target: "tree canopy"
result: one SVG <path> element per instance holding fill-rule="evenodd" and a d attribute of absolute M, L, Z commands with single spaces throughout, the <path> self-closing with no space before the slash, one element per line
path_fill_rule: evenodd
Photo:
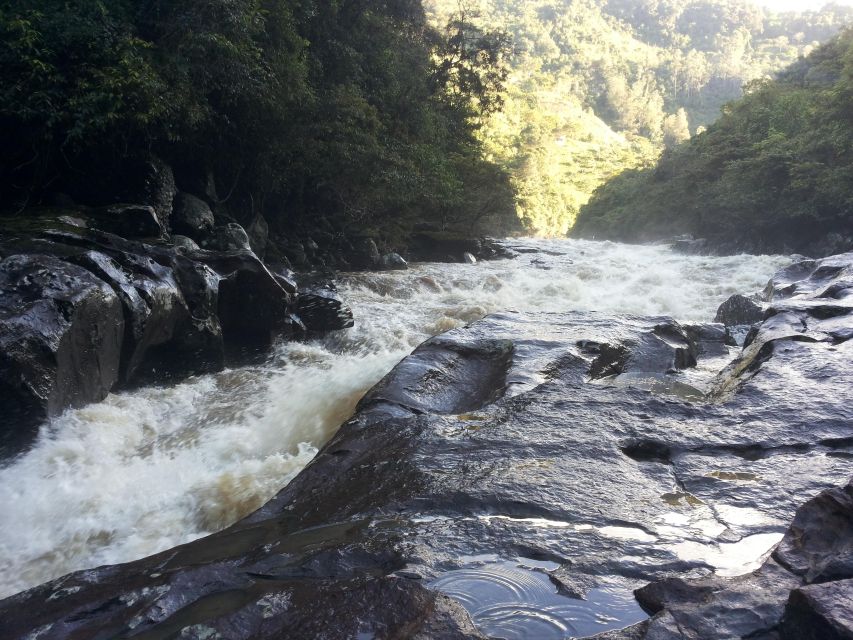
<path fill-rule="evenodd" d="M 830 234 L 851 235 L 853 227 L 853 30 L 848 30 L 783 71 L 775 81 L 760 80 L 749 85 L 746 96 L 725 106 L 722 118 L 700 135 L 666 153 L 654 168 L 625 172 L 600 189 L 582 211 L 574 233 L 581 236 L 636 241 L 671 237 L 685 232 L 708 239 L 715 247 L 728 250 L 805 251 Z"/>
<path fill-rule="evenodd" d="M 652 165 L 664 148 L 673 147 L 717 119 L 724 104 L 742 95 L 742 86 L 754 80 L 771 76 L 836 33 L 853 15 L 853 9 L 831 5 L 818 12 L 773 14 L 744 0 L 463 0 L 425 0 L 432 23 L 442 25 L 463 7 L 468 21 L 481 28 L 504 31 L 512 35 L 513 51 L 502 111 L 485 119 L 480 134 L 491 157 L 511 174 L 518 196 L 518 213 L 531 233 L 562 236 L 572 225 L 579 210 L 598 186 L 621 171 Z"/>
<path fill-rule="evenodd" d="M 46 201 L 59 191 L 88 204 L 113 197 L 135 162 L 154 154 L 174 167 L 180 188 L 193 191 L 211 175 L 225 208 L 242 222 L 260 213 L 284 231 L 323 223 L 332 233 L 351 227 L 391 238 L 405 235 L 416 222 L 469 225 L 488 219 L 497 231 L 514 226 L 513 192 L 504 171 L 483 158 L 482 144 L 475 136 L 480 117 L 495 110 L 504 77 L 503 57 L 506 42 L 501 34 L 460 24 L 452 33 L 431 28 L 419 0 L 82 0 L 7 0 L 0 8 L 0 123 L 8 136 L 0 150 L 0 205 L 15 211 Z"/>

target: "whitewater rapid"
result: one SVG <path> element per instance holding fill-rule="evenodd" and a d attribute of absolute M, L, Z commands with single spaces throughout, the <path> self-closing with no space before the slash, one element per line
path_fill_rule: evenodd
<path fill-rule="evenodd" d="M 497 310 L 542 311 L 592 310 L 645 315 L 670 315 L 681 321 L 711 321 L 719 304 L 731 294 L 760 290 L 776 269 L 791 262 L 783 256 L 698 257 L 678 255 L 663 246 L 633 246 L 572 240 L 514 240 L 509 243 L 522 252 L 518 258 L 475 264 L 419 264 L 406 271 L 344 275 L 338 281 L 340 292 L 353 309 L 357 326 L 316 341 L 281 343 L 265 364 L 196 377 L 177 385 L 112 394 L 104 402 L 68 412 L 43 427 L 36 445 L 0 470 L 0 598 L 75 570 L 133 560 L 192 540 L 224 528 L 262 505 L 296 475 L 353 411 L 359 398 L 426 337 L 469 323 Z"/>

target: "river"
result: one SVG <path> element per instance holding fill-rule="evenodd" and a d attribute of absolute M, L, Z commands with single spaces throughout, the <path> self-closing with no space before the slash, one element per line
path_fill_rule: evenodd
<path fill-rule="evenodd" d="M 259 507 L 297 474 L 352 412 L 359 398 L 426 337 L 468 323 L 497 310 L 550 311 L 585 310 L 646 315 L 670 315 L 681 321 L 711 321 L 718 305 L 730 295 L 758 290 L 789 258 L 778 256 L 699 257 L 679 255 L 662 246 L 634 246 L 573 240 L 510 240 L 519 258 L 475 264 L 418 264 L 406 271 L 341 275 L 339 291 L 353 308 L 357 326 L 316 341 L 282 343 L 264 364 L 192 378 L 180 384 L 112 394 L 104 402 L 68 412 L 43 427 L 36 445 L 0 470 L 0 598 L 75 570 L 133 560 L 220 530 Z"/>

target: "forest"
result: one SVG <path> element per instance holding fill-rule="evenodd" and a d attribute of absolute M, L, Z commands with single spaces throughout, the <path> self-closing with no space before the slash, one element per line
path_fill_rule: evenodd
<path fill-rule="evenodd" d="M 783 71 L 775 81 L 759 80 L 748 86 L 745 98 L 726 105 L 722 118 L 690 141 L 666 152 L 656 167 L 625 172 L 600 189 L 582 212 L 574 233 L 579 236 L 616 239 L 653 240 L 686 233 L 706 239 L 714 248 L 728 251 L 813 252 L 830 253 L 848 249 L 844 244 L 851 231 L 853 203 L 853 120 L 850 115 L 853 96 L 853 31 L 848 30 Z"/>
<path fill-rule="evenodd" d="M 853 9 L 830 4 L 819 12 L 774 13 L 742 0 L 476 0 L 461 4 L 456 0 L 426 0 L 429 15 L 434 24 L 444 24 L 462 11 L 466 21 L 482 28 L 507 32 L 513 44 L 502 110 L 485 119 L 480 134 L 490 158 L 510 173 L 518 196 L 518 213 L 528 231 L 540 235 L 564 235 L 596 188 L 624 170 L 652 166 L 662 151 L 691 137 L 717 119 L 724 104 L 741 96 L 744 86 L 753 81 L 768 78 L 837 33 L 841 27 L 853 20 Z"/>
<path fill-rule="evenodd" d="M 349 238 L 369 236 L 385 248 L 402 248 L 417 229 L 448 230 L 458 233 L 565 235 L 596 188 L 618 174 L 613 190 L 656 162 L 661 153 L 693 137 L 716 119 L 724 105 L 815 48 L 853 18 L 853 9 L 830 4 L 819 12 L 772 13 L 742 0 L 387 0 L 190 0 L 119 0 L 107 4 L 98 0 L 7 0 L 0 9 L 0 123 L 6 135 L 0 154 L 0 208 L 7 216 L 67 202 L 96 206 L 135 197 L 141 168 L 155 158 L 173 168 L 178 190 L 205 198 L 221 221 L 268 225 L 272 245 L 286 245 L 288 237 L 308 237 L 333 249 Z"/>
<path fill-rule="evenodd" d="M 475 122 L 495 109 L 503 80 L 503 38 L 485 33 L 466 38 L 464 46 L 428 25 L 420 0 L 189 0 L 69 0 L 9 0 L 0 7 L 0 121 L 5 138 L 0 153 L 0 204 L 11 215 L 60 202 L 99 205 L 133 196 L 139 168 L 154 156 L 173 168 L 178 189 L 207 199 L 219 218 L 246 224 L 263 215 L 274 238 L 309 232 L 321 243 L 352 234 L 372 234 L 388 243 L 399 242 L 418 224 L 509 232 L 517 230 L 512 188 L 505 170 L 485 159 Z"/>

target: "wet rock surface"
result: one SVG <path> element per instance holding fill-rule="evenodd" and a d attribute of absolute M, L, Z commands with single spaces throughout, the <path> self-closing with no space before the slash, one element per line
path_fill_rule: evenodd
<path fill-rule="evenodd" d="M 289 335 L 304 328 L 294 317 L 296 291 L 287 287 L 246 247 L 224 251 L 203 250 L 190 243 L 145 243 L 99 229 L 116 228 L 115 215 L 130 221 L 133 233 L 123 228 L 127 236 L 140 235 L 134 221 L 142 220 L 155 237 L 163 230 L 151 206 L 115 206 L 100 210 L 80 210 L 76 214 L 30 220 L 21 228 L 4 230 L 0 239 L 0 409 L 6 417 L 0 432 L 0 454 L 13 454 L 33 440 L 39 424 L 68 408 L 102 400 L 112 389 L 220 370 L 228 357 L 242 358 L 270 348 L 276 336 Z"/>
<path fill-rule="evenodd" d="M 175 205 L 171 221 L 173 232 L 183 234 L 198 242 L 208 238 L 213 231 L 215 223 L 214 215 L 208 203 L 197 197 L 180 191 L 175 198 Z"/>
<path fill-rule="evenodd" d="M 727 333 L 717 325 L 683 326 L 667 318 L 615 317 L 593 313 L 501 313 L 427 341 L 363 398 L 356 413 L 298 477 L 260 510 L 221 533 L 133 563 L 72 574 L 0 602 L 2 637 L 164 637 L 247 638 L 325 635 L 329 637 L 520 637 L 536 628 L 537 638 L 587 636 L 606 631 L 609 638 L 667 638 L 792 637 L 808 615 L 845 634 L 849 548 L 849 488 L 824 494 L 794 513 L 802 503 L 847 480 L 853 449 L 853 348 L 844 331 L 850 322 L 843 292 L 853 255 L 802 265 L 798 281 L 784 274 L 791 296 L 778 296 L 744 351 L 727 346 Z M 639 601 L 655 618 L 621 631 L 644 618 L 632 590 L 663 580 L 639 591 Z M 766 559 L 785 534 L 775 558 Z"/>
<path fill-rule="evenodd" d="M 801 587 L 791 592 L 779 629 L 780 637 L 784 640 L 846 640 L 853 637 L 853 580 L 844 580 L 821 584 L 815 584 Z"/>
<path fill-rule="evenodd" d="M 34 424 L 65 408 L 103 399 L 118 380 L 124 321 L 121 302 L 114 291 L 85 268 L 64 262 L 49 254 L 12 255 L 0 261 L 0 412 L 3 416 L 4 428 L 0 430 L 0 450 L 13 450 L 32 437 Z"/>
<path fill-rule="evenodd" d="M 309 331 L 329 331 L 349 328 L 355 324 L 352 312 L 338 293 L 333 283 L 329 282 L 323 282 L 308 285 L 300 289 L 296 302 L 295 309 L 297 316 Z"/>
<path fill-rule="evenodd" d="M 723 303 L 718 310 L 715 318 L 715 322 L 722 323 L 728 326 L 751 325 L 761 321 L 764 316 L 764 310 L 761 304 L 753 299 L 736 293 Z"/>

